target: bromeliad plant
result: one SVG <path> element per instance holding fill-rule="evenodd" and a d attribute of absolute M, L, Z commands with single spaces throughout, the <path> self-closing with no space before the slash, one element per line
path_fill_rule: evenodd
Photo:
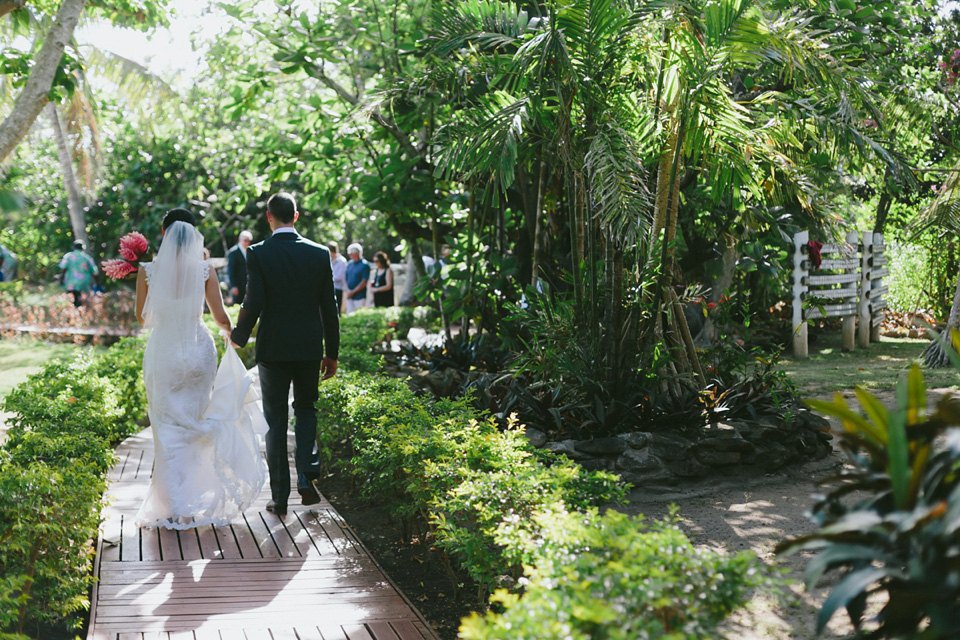
<path fill-rule="evenodd" d="M 849 462 L 838 476 L 825 480 L 835 486 L 815 503 L 811 517 L 819 528 L 815 533 L 786 541 L 777 548 L 781 554 L 809 550 L 818 552 L 805 569 L 808 588 L 828 571 L 840 571 L 842 576 L 821 608 L 816 625 L 820 632 L 840 607 L 845 608 L 854 626 L 868 638 L 960 638 L 960 431 L 960 398 L 950 395 L 940 401 L 931 415 L 926 414 L 926 388 L 921 370 L 915 365 L 897 388 L 897 407 L 888 411 L 876 397 L 859 388 L 855 391 L 864 413 L 851 410 L 839 393 L 833 402 L 808 401 L 813 408 L 841 420 L 843 429 L 836 433 Z M 868 600 L 880 607 L 875 615 L 867 616 Z M 946 447 L 935 447 L 935 439 L 946 434 Z"/>

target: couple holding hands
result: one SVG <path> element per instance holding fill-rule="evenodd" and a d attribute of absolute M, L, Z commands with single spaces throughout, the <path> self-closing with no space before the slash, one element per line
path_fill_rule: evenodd
<path fill-rule="evenodd" d="M 288 399 L 292 385 L 295 440 L 296 487 L 304 506 L 321 501 L 315 485 L 319 467 L 316 407 L 319 382 L 336 374 L 339 343 L 339 322 L 328 249 L 301 236 L 294 227 L 299 215 L 294 197 L 281 191 L 268 199 L 266 217 L 273 235 L 247 249 L 247 292 L 234 328 L 225 311 L 216 274 L 203 257 L 203 239 L 190 212 L 182 208 L 169 211 L 163 221 L 163 238 L 154 261 L 140 265 L 137 277 L 137 319 L 151 331 L 144 354 L 143 367 L 149 415 L 155 446 L 155 462 L 150 488 L 136 519 L 140 526 L 184 529 L 211 524 L 224 525 L 237 519 L 258 496 L 266 476 L 259 450 L 259 438 L 264 437 L 271 494 L 267 509 L 280 516 L 286 515 L 291 484 L 287 455 Z M 230 342 L 218 367 L 213 338 L 201 320 L 204 302 Z M 245 346 L 257 321 L 256 356 L 258 377 L 244 368 L 233 347 Z"/>

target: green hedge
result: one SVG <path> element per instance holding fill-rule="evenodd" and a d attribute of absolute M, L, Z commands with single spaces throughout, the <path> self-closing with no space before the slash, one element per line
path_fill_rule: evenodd
<path fill-rule="evenodd" d="M 113 446 L 137 430 L 147 411 L 141 371 L 143 341 L 132 337 L 95 356 L 83 351 L 71 362 L 51 361 L 8 394 L 3 403 L 9 429 L 0 456 L 0 637 L 43 637 L 47 625 L 72 628 L 82 627 L 93 577 L 91 571 L 106 475 L 115 461 Z"/>
<path fill-rule="evenodd" d="M 467 399 L 431 400 L 415 396 L 404 381 L 369 372 L 363 359 L 350 353 L 353 349 L 367 352 L 385 329 L 381 311 L 368 311 L 346 317 L 341 362 L 362 362 L 355 370 L 345 364 L 337 377 L 322 384 L 318 403 L 324 427 L 318 439 L 329 461 L 343 441 L 353 448 L 349 461 L 341 462 L 365 499 L 387 504 L 408 531 L 431 535 L 457 587 L 456 566 L 475 580 L 481 592 L 492 592 L 505 575 L 513 577 L 522 588 L 517 594 L 497 589 L 491 599 L 502 612 L 466 618 L 461 629 L 462 638 L 709 638 L 718 621 L 744 601 L 747 591 L 761 581 L 751 568 L 758 563 L 752 554 L 727 555 L 695 550 L 672 518 L 649 526 L 611 510 L 600 516 L 597 505 L 623 500 L 624 489 L 614 474 L 586 471 L 564 457 L 531 448 L 518 424 L 501 431 L 492 418 L 473 409 Z"/>

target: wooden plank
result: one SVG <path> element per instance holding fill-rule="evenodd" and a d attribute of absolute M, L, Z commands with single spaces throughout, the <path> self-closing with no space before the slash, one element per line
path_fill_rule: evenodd
<path fill-rule="evenodd" d="M 102 541 L 100 548 L 100 552 L 96 557 L 105 562 L 117 562 L 121 560 L 121 552 L 122 534 L 121 530 L 122 522 L 122 514 L 116 511 L 104 509 L 105 516 L 101 524 L 99 537 Z"/>
<path fill-rule="evenodd" d="M 854 298 L 858 296 L 859 292 L 858 288 L 854 287 L 847 288 L 825 289 L 819 289 L 811 290 L 801 295 L 801 299 L 806 300 L 810 298 L 845 298 L 849 297 Z"/>
<path fill-rule="evenodd" d="M 280 551 L 272 537 L 269 529 L 260 517 L 260 512 L 246 513 L 244 516 L 248 529 L 256 541 L 257 545 L 263 559 L 281 558 Z"/>
<path fill-rule="evenodd" d="M 423 640 L 428 637 L 424 634 L 423 634 L 416 624 L 408 620 L 401 620 L 397 621 L 390 621 L 400 640 Z"/>
<path fill-rule="evenodd" d="M 201 559 L 202 555 L 199 541 L 196 529 L 188 529 L 179 532 L 179 537 L 182 559 L 186 561 L 197 560 Z"/>
<path fill-rule="evenodd" d="M 374 640 L 399 640 L 399 637 L 392 627 L 389 622 L 380 621 L 367 623 L 367 627 Z"/>
<path fill-rule="evenodd" d="M 348 639 L 349 640 L 374 640 L 374 638 L 366 628 L 364 625 L 351 624 L 349 625 L 343 625 L 343 630 Z"/>
<path fill-rule="evenodd" d="M 244 522 L 234 523 L 230 525 L 231 532 L 235 540 L 239 551 L 242 558 L 258 559 L 262 557 L 257 541 L 245 520 Z"/>
<path fill-rule="evenodd" d="M 140 530 L 135 523 L 135 515 L 128 513 L 122 515 L 121 536 L 121 560 L 125 562 L 141 561 L 141 534 Z"/>
<path fill-rule="evenodd" d="M 346 636 L 341 626 L 329 621 L 325 621 L 318 626 L 324 640 L 347 640 Z"/>
<path fill-rule="evenodd" d="M 311 512 L 316 523 L 324 532 L 335 548 L 337 553 L 343 555 L 358 555 L 363 553 L 353 533 L 346 524 L 333 509 L 324 509 Z"/>
<path fill-rule="evenodd" d="M 293 628 L 271 626 L 270 630 L 271 640 L 300 640 Z"/>
<path fill-rule="evenodd" d="M 207 559 L 216 559 L 220 558 L 220 548 L 216 533 L 211 525 L 204 525 L 206 526 L 196 528 L 202 558 Z"/>
<path fill-rule="evenodd" d="M 168 636 L 169 640 L 195 640 L 194 634 L 192 630 L 190 631 L 177 631 L 169 632 Z"/>
<path fill-rule="evenodd" d="M 260 628 L 258 629 L 244 629 L 244 635 L 247 640 L 272 640 L 271 633 L 268 628 Z"/>
<path fill-rule="evenodd" d="M 861 266 L 861 262 L 859 258 L 826 259 L 822 259 L 820 265 L 815 269 L 818 271 L 822 271 L 838 269 L 855 269 Z M 808 269 L 813 270 L 813 263 L 809 263 Z"/>
<path fill-rule="evenodd" d="M 200 628 L 194 630 L 194 634 L 195 640 L 222 640 L 221 636 L 218 630 L 213 628 Z"/>
<path fill-rule="evenodd" d="M 294 627 L 294 630 L 297 635 L 298 640 L 324 640 L 323 636 L 318 628 L 314 626 L 309 627 L 305 626 Z"/>
<path fill-rule="evenodd" d="M 146 561 L 162 560 L 160 549 L 160 540 L 157 528 L 139 528 L 140 542 L 140 559 Z"/>
<path fill-rule="evenodd" d="M 179 543 L 179 537 L 176 530 L 169 529 L 162 527 L 158 527 L 157 530 L 160 542 L 161 560 L 182 560 Z"/>
<path fill-rule="evenodd" d="M 238 559 L 243 557 L 238 547 L 232 531 L 229 526 L 213 526 L 218 541 L 221 552 L 221 557 L 225 559 Z"/>
<path fill-rule="evenodd" d="M 847 274 L 821 275 L 811 275 L 804 278 L 804 284 L 811 287 L 834 284 L 849 283 L 854 283 L 859 281 L 860 277 L 860 273 L 851 273 Z"/>
<path fill-rule="evenodd" d="M 317 551 L 311 538 L 311 532 L 304 527 L 301 520 L 305 513 L 293 511 L 289 515 L 284 521 L 288 533 L 297 549 L 298 555 L 305 557 Z"/>
<path fill-rule="evenodd" d="M 285 526 L 284 520 L 291 517 L 289 513 L 285 518 L 281 518 L 267 511 L 263 511 L 258 514 L 269 532 L 282 557 L 299 557 L 300 554 Z"/>

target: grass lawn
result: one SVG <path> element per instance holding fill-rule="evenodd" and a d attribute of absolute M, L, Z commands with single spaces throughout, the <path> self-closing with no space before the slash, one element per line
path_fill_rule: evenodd
<path fill-rule="evenodd" d="M 40 370 L 43 364 L 49 360 L 57 358 L 71 358 L 79 349 L 84 348 L 71 343 L 51 343 L 25 338 L 23 339 L 6 339 L 0 340 L 0 400 L 4 397 L 29 375 Z"/>
<path fill-rule="evenodd" d="M 869 347 L 846 353 L 841 350 L 841 336 L 839 331 L 833 333 L 820 333 L 815 341 L 811 341 L 809 350 L 810 358 L 796 361 L 789 353 L 781 359 L 780 366 L 803 394 L 819 395 L 836 391 L 852 391 L 857 384 L 874 392 L 892 390 L 899 379 L 903 378 L 911 365 L 919 359 L 923 350 L 928 343 L 926 339 L 892 338 L 883 337 L 879 343 L 871 343 Z M 951 367 L 941 369 L 923 369 L 927 388 L 960 388 L 960 372 Z"/>

